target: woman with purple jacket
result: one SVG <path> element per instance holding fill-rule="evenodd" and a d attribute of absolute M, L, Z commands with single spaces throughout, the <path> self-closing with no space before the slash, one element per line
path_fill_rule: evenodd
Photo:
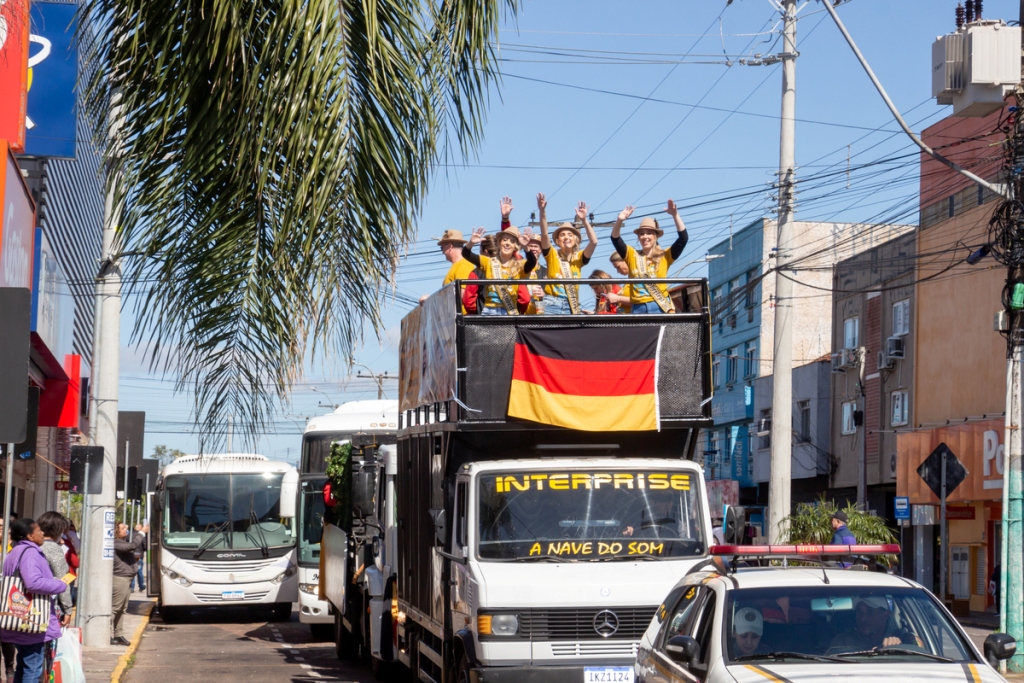
<path fill-rule="evenodd" d="M 62 580 L 54 577 L 41 548 L 44 541 L 44 533 L 32 519 L 20 518 L 11 524 L 10 533 L 14 548 L 9 552 L 3 565 L 3 576 L 20 575 L 25 592 L 51 596 L 51 607 L 49 624 L 44 634 L 35 634 L 6 630 L 0 631 L 0 639 L 15 644 L 17 651 L 14 683 L 38 683 L 43 672 L 46 643 L 61 637 L 61 628 L 57 610 L 53 604 L 53 597 L 64 593 L 68 585 Z"/>

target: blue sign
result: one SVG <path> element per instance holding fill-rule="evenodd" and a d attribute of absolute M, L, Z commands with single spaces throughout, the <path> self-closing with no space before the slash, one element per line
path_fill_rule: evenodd
<path fill-rule="evenodd" d="M 911 520 L 911 510 L 909 497 L 895 497 L 894 502 L 894 518 L 897 520 Z"/>
<path fill-rule="evenodd" d="M 69 3 L 32 1 L 31 6 L 31 20 L 25 154 L 31 156 L 74 158 L 76 151 L 76 85 L 78 74 L 78 54 L 75 40 L 77 4 Z"/>

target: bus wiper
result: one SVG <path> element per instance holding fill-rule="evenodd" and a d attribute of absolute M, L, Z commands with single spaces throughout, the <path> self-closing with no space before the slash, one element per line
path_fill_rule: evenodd
<path fill-rule="evenodd" d="M 634 560 L 657 561 L 666 559 L 666 557 L 647 553 L 636 553 L 638 554 L 626 555 L 618 555 L 595 558 L 599 561 L 630 561 Z"/>
<path fill-rule="evenodd" d="M 199 546 L 193 555 L 194 559 L 199 559 L 208 548 L 212 546 L 213 542 L 218 536 L 219 533 L 224 532 L 226 533 L 227 528 L 231 520 L 227 520 L 216 527 L 209 537 Z"/>
<path fill-rule="evenodd" d="M 938 655 L 922 651 L 908 649 L 904 648 L 887 647 L 885 648 L 859 651 L 835 654 L 838 657 L 866 656 L 870 657 L 900 655 L 916 655 L 944 662 L 953 662 L 953 659 Z"/>
<path fill-rule="evenodd" d="M 787 651 L 780 651 L 761 654 L 752 654 L 734 657 L 732 661 L 738 662 L 765 659 L 770 659 L 774 660 L 783 659 L 803 659 L 817 661 L 842 662 L 845 661 L 835 657 L 829 656 Z"/>
<path fill-rule="evenodd" d="M 259 523 L 259 521 L 254 511 L 250 508 L 250 521 L 253 526 L 255 526 L 260 543 L 261 550 L 264 557 L 269 557 L 269 548 L 263 531 Z"/>
<path fill-rule="evenodd" d="M 505 562 L 520 562 L 538 560 L 550 560 L 560 562 L 568 562 L 573 561 L 573 559 L 558 555 L 545 554 L 541 555 L 532 555 L 523 557 L 507 558 L 497 558 L 489 559 L 486 561 Z"/>

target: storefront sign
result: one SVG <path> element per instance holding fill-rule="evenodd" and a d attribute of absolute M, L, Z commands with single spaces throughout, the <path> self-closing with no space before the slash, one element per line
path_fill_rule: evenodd
<path fill-rule="evenodd" d="M 946 516 L 947 520 L 975 520 L 975 508 L 972 506 L 947 506 L 946 511 Z"/>
<path fill-rule="evenodd" d="M 78 75 L 78 57 L 75 39 L 77 4 L 64 2 L 41 2 L 33 0 L 31 7 L 32 20 L 28 66 L 30 75 L 27 105 L 25 153 L 34 156 L 74 158 L 76 149 L 76 104 L 75 87 Z"/>
<path fill-rule="evenodd" d="M 897 495 L 909 497 L 912 504 L 938 503 L 938 497 L 918 473 L 924 461 L 944 443 L 968 471 L 963 480 L 947 497 L 949 503 L 1002 499 L 1003 449 L 1001 443 L 1006 425 L 1001 419 L 977 422 L 897 434 Z"/>
<path fill-rule="evenodd" d="M 5 141 L 0 138 L 0 154 L 3 164 L 0 168 L 0 222 L 0 287 L 16 287 L 28 289 L 32 288 L 32 262 L 34 235 L 34 203 L 22 177 L 14 156 Z"/>
<path fill-rule="evenodd" d="M 0 95 L 0 140 L 8 141 L 13 150 L 20 153 L 24 149 L 28 79 L 29 31 L 29 0 L 6 0 L 0 3 Z M 8 153 L 4 150 L 4 157 Z"/>
<path fill-rule="evenodd" d="M 70 491 L 70 481 L 61 481 L 59 480 L 54 482 L 54 491 Z"/>

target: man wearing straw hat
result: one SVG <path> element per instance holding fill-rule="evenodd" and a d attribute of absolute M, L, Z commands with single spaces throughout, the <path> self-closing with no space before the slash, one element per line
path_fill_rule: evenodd
<path fill-rule="evenodd" d="M 451 265 L 442 283 L 442 287 L 447 285 L 457 280 L 466 280 L 476 267 L 462 257 L 462 248 L 467 242 L 460 230 L 446 230 L 437 243 L 442 253 Z M 430 296 L 426 294 L 420 297 L 420 305 Z"/>

